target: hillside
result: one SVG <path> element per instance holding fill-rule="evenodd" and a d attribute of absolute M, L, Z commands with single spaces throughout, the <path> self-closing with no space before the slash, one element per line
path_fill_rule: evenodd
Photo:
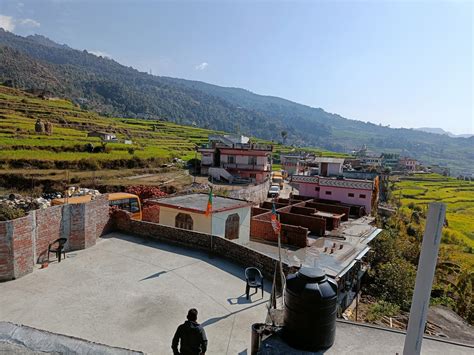
<path fill-rule="evenodd" d="M 302 146 L 315 146 L 334 151 L 345 152 L 358 148 L 365 143 L 371 151 L 397 152 L 415 157 L 427 163 L 435 163 L 449 166 L 454 173 L 474 173 L 474 138 L 456 138 L 409 129 L 395 129 L 348 119 L 326 112 L 320 108 L 314 108 L 275 97 L 258 95 L 243 89 L 221 87 L 205 83 L 150 75 L 122 65 L 110 59 L 98 57 L 85 51 L 74 50 L 67 46 L 58 44 L 42 36 L 21 37 L 0 29 L 0 80 L 18 88 L 29 89 L 43 89 L 70 99 L 84 107 L 109 116 L 155 119 L 232 132 L 239 132 L 264 139 L 281 140 L 280 131 L 288 131 L 287 143 Z"/>
<path fill-rule="evenodd" d="M 83 109 L 69 100 L 53 98 L 46 99 L 34 94 L 0 85 L 0 167 L 6 168 L 75 169 L 91 169 L 156 167 L 168 162 L 174 158 L 188 160 L 195 157 L 195 147 L 208 141 L 209 134 L 222 133 L 221 131 L 204 129 L 193 126 L 180 125 L 170 122 L 133 118 L 105 117 Z M 95 130 L 115 133 L 120 143 L 108 143 L 103 147 L 99 137 L 87 137 L 88 133 Z M 35 123 L 38 118 L 44 123 L 49 122 L 53 124 L 53 135 L 35 133 Z M 308 148 L 306 151 L 329 156 L 341 156 L 341 154 Z M 288 152 L 292 148 L 275 144 L 275 157 L 281 152 Z M 133 144 L 124 144 L 123 140 L 131 140 Z M 258 139 L 254 140 L 266 143 L 270 142 Z M 91 151 L 91 147 L 96 149 Z"/>

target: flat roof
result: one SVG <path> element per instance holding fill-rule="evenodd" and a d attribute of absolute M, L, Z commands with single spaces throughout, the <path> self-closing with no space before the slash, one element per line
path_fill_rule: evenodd
<path fill-rule="evenodd" d="M 199 213 L 205 213 L 207 207 L 209 196 L 208 194 L 200 193 L 192 194 L 169 197 L 158 199 L 149 199 L 152 201 L 161 206 L 191 211 Z M 254 203 L 244 200 L 224 197 L 213 195 L 212 210 L 213 213 L 245 207 L 250 207 Z"/>
<path fill-rule="evenodd" d="M 370 225 L 374 218 L 365 216 L 357 219 L 352 219 L 341 223 L 340 227 L 331 231 L 326 231 L 325 237 L 310 238 L 310 246 L 302 248 L 297 248 L 290 246 L 284 246 L 282 253 L 282 261 L 293 266 L 317 266 L 323 269 L 327 275 L 335 278 L 343 276 L 350 268 L 354 262 L 362 258 L 370 248 L 367 244 L 376 237 L 382 230 Z M 278 258 L 278 249 L 276 245 L 263 243 L 255 239 L 249 242 L 248 247 L 267 255 Z"/>
<path fill-rule="evenodd" d="M 319 163 L 338 163 L 343 164 L 345 159 L 343 158 L 339 158 L 321 157 L 315 157 L 313 160 L 314 162 Z"/>
<path fill-rule="evenodd" d="M 260 350 L 257 354 L 262 355 L 286 355 L 325 354 L 329 355 L 334 354 L 365 354 L 369 355 L 376 354 L 402 354 L 405 338 L 405 332 L 387 328 L 372 325 L 341 320 L 336 321 L 336 334 L 335 341 L 332 347 L 323 352 L 314 353 L 297 350 L 286 344 L 278 334 L 270 337 L 263 341 Z M 461 355 L 466 354 L 473 354 L 474 348 L 472 345 L 454 342 L 444 338 L 438 338 L 425 336 L 422 343 L 422 354 L 457 354 Z"/>

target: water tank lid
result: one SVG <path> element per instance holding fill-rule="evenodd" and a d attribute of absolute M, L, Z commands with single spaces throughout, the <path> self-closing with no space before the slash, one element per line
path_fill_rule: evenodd
<path fill-rule="evenodd" d="M 320 268 L 318 267 L 310 267 L 304 266 L 299 269 L 299 274 L 314 281 L 319 281 L 323 280 L 326 276 L 325 272 Z"/>

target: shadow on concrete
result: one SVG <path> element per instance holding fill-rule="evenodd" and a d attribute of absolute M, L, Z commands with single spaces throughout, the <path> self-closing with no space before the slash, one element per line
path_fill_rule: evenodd
<path fill-rule="evenodd" d="M 239 313 L 247 310 L 254 307 L 258 306 L 267 302 L 267 300 L 263 300 L 263 301 L 253 304 L 250 306 L 227 314 L 227 315 L 219 317 L 210 318 L 205 321 L 202 324 L 201 322 L 201 326 L 205 327 L 213 324 L 216 323 L 221 320 L 226 319 L 229 317 Z"/>
<path fill-rule="evenodd" d="M 245 277 L 244 272 L 245 268 L 252 265 L 242 266 L 218 256 L 211 257 L 207 252 L 194 249 L 169 243 L 146 238 L 138 236 L 134 236 L 120 233 L 121 232 L 113 232 L 103 236 L 100 238 L 105 240 L 110 239 L 118 239 L 129 242 L 145 245 L 149 247 L 176 254 L 189 257 L 203 261 L 220 269 L 242 280 L 242 286 L 245 290 Z M 240 267 L 241 271 L 240 273 L 236 267 L 228 267 L 231 265 Z M 270 288 L 265 287 L 265 291 L 269 292 Z"/>
<path fill-rule="evenodd" d="M 227 300 L 230 305 L 241 304 L 249 304 L 253 302 L 251 298 L 251 296 L 257 293 L 261 294 L 260 290 L 256 290 L 256 291 L 248 295 L 250 296 L 248 300 L 246 297 L 246 295 L 245 293 L 237 297 L 232 298 L 228 298 Z M 263 296 L 261 296 L 260 299 L 263 299 Z"/>
<path fill-rule="evenodd" d="M 244 349 L 244 350 L 238 353 L 238 355 L 248 355 L 248 353 L 247 349 Z"/>
<path fill-rule="evenodd" d="M 157 278 L 163 274 L 165 274 L 169 271 L 160 271 L 160 272 L 153 274 L 147 277 L 140 280 L 138 281 L 143 281 L 155 278 Z"/>

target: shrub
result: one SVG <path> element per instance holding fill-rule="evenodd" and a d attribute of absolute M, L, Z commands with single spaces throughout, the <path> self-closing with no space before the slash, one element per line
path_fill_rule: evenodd
<path fill-rule="evenodd" d="M 366 318 L 367 321 L 372 322 L 382 319 L 384 316 L 391 317 L 398 315 L 400 311 L 400 307 L 398 305 L 388 302 L 381 300 L 383 301 L 378 301 L 370 306 L 367 313 Z"/>
<path fill-rule="evenodd" d="M 25 211 L 21 209 L 15 207 L 11 207 L 4 205 L 0 205 L 0 221 L 4 221 L 11 220 L 23 217 L 26 215 Z"/>
<path fill-rule="evenodd" d="M 416 274 L 416 270 L 415 266 L 406 260 L 401 258 L 396 258 L 388 262 L 382 264 L 375 270 L 374 281 L 372 285 L 374 294 L 378 295 L 385 301 L 396 304 L 403 310 L 409 310 L 411 303 Z"/>

